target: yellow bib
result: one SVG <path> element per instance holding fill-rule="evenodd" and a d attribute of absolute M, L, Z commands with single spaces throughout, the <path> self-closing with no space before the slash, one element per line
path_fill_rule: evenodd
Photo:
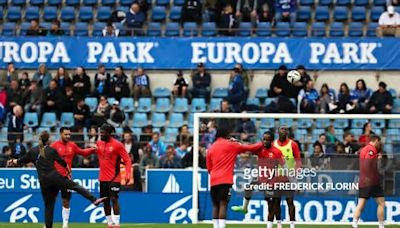
<path fill-rule="evenodd" d="M 280 150 L 286 162 L 287 168 L 295 168 L 295 161 L 292 146 L 292 139 L 291 141 L 290 139 L 288 144 L 284 146 L 280 146 L 277 141 L 276 139 L 274 142 L 274 146 L 279 150 Z"/>

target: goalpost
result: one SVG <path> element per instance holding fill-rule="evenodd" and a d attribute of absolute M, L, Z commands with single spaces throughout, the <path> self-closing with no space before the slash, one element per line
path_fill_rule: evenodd
<path fill-rule="evenodd" d="M 273 119 L 275 123 L 278 119 L 293 119 L 296 123 L 300 120 L 307 119 L 313 120 L 313 126 L 315 129 L 315 121 L 319 119 L 329 119 L 331 124 L 332 124 L 334 120 L 348 120 L 352 121 L 359 120 L 375 121 L 384 120 L 386 123 L 378 132 L 385 132 L 385 136 L 388 134 L 387 127 L 388 122 L 392 120 L 399 120 L 400 124 L 400 114 L 393 114 L 389 115 L 377 114 L 372 115 L 368 114 L 285 114 L 277 113 L 273 114 L 267 113 L 194 113 L 193 138 L 193 167 L 192 184 L 193 182 L 192 191 L 192 208 L 193 212 L 192 217 L 192 223 L 195 224 L 199 223 L 199 167 L 200 131 L 201 119 L 219 119 L 223 118 L 228 119 L 239 119 L 243 118 L 256 119 L 257 123 L 262 119 Z M 319 224 L 337 224 L 341 221 L 328 222 L 330 223 L 323 222 Z M 279 124 L 275 124 L 275 128 L 279 127 Z M 256 128 L 258 129 L 258 124 L 256 124 Z M 400 127 L 399 123 L 397 127 Z M 260 140 L 258 136 L 257 140 Z M 318 224 L 313 222 L 312 224 Z"/>

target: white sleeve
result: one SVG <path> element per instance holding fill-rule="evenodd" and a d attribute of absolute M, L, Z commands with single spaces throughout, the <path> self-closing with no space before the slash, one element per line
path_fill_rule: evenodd
<path fill-rule="evenodd" d="M 297 99 L 298 99 L 297 106 L 297 112 L 300 113 L 301 102 L 303 98 L 305 93 L 304 89 L 302 89 L 299 93 Z"/>
<path fill-rule="evenodd" d="M 384 14 L 383 12 L 379 18 L 379 22 L 378 23 L 380 26 L 385 25 L 385 11 Z"/>

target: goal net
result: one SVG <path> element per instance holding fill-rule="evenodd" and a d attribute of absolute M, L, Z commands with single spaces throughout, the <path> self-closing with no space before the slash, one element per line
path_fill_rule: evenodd
<path fill-rule="evenodd" d="M 274 181 L 283 183 L 276 183 L 269 181 L 273 176 L 273 172 L 260 168 L 263 162 L 270 162 L 274 159 L 248 152 L 237 156 L 235 165 L 233 191 L 228 208 L 227 220 L 236 223 L 262 223 L 267 221 L 268 211 L 268 204 L 265 198 L 281 196 L 282 221 L 289 221 L 288 207 L 285 201 L 286 195 L 281 193 L 287 191 L 294 199 L 296 223 L 313 224 L 341 224 L 350 223 L 353 219 L 353 215 L 359 196 L 359 189 L 365 187 L 365 181 L 371 186 L 375 183 L 373 178 L 360 176 L 360 165 L 365 168 L 364 159 L 359 159 L 360 150 L 368 144 L 371 135 L 380 136 L 382 144 L 377 165 L 379 184 L 382 188 L 386 199 L 386 208 L 385 218 L 386 224 L 400 222 L 400 147 L 400 115 L 373 115 L 293 114 L 232 113 L 195 113 L 193 129 L 194 140 L 193 149 L 193 174 L 192 178 L 193 188 L 192 206 L 193 210 L 192 223 L 208 222 L 212 221 L 212 207 L 209 178 L 205 164 L 205 159 L 208 149 L 215 140 L 215 132 L 221 119 L 229 119 L 235 124 L 231 135 L 242 144 L 249 144 L 261 142 L 265 132 L 269 131 L 273 133 L 276 140 L 283 136 L 279 129 L 287 127 L 288 131 L 288 138 L 297 145 L 300 151 L 300 159 L 295 159 L 291 165 L 287 153 L 295 153 L 293 145 L 288 146 L 283 143 L 277 142 L 284 158 L 283 166 L 276 158 L 276 168 L 280 167 L 275 176 L 283 176 L 286 181 Z M 369 200 L 363 213 L 361 219 L 365 223 L 376 223 L 377 219 L 376 210 L 376 204 L 373 200 Z M 246 214 L 232 211 L 231 207 L 237 205 L 242 206 L 245 196 L 249 199 L 249 193 L 251 198 L 248 205 Z M 368 163 L 369 170 L 374 170 L 373 163 Z M 368 156 L 375 156 L 373 152 L 367 151 Z"/>

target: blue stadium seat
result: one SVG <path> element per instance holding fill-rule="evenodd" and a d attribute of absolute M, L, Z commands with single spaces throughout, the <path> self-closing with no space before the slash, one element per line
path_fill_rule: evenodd
<path fill-rule="evenodd" d="M 79 20 L 85 22 L 91 21 L 93 18 L 93 8 L 88 6 L 82 6 L 84 7 L 80 7 L 79 12 Z"/>
<path fill-rule="evenodd" d="M 314 122 L 310 119 L 298 119 L 297 123 L 297 127 L 300 128 L 304 129 L 309 128 L 311 128 L 313 123 Z"/>
<path fill-rule="evenodd" d="M 22 22 L 20 26 L 20 36 L 26 36 L 27 31 L 29 30 L 31 25 L 30 22 Z"/>
<path fill-rule="evenodd" d="M 377 129 L 381 129 L 385 128 L 385 120 L 381 119 L 372 119 L 371 122 L 372 128 L 374 132 Z"/>
<path fill-rule="evenodd" d="M 179 127 L 183 126 L 184 122 L 183 114 L 181 113 L 172 113 L 169 119 L 169 127 L 175 128 L 179 128 Z"/>
<path fill-rule="evenodd" d="M 134 102 L 133 98 L 129 97 L 122 97 L 120 101 L 120 106 L 122 110 L 126 113 L 130 113 L 134 111 Z"/>
<path fill-rule="evenodd" d="M 39 126 L 39 122 L 37 113 L 30 112 L 26 112 L 28 113 L 25 113 L 23 123 L 24 121 L 24 124 L 31 128 L 37 127 Z"/>
<path fill-rule="evenodd" d="M 297 11 L 297 21 L 306 22 L 310 21 L 311 17 L 311 13 L 312 11 L 311 7 L 307 6 L 300 6 Z"/>
<path fill-rule="evenodd" d="M 260 122 L 260 128 L 269 129 L 274 128 L 275 126 L 275 120 L 271 118 L 262 118 Z"/>
<path fill-rule="evenodd" d="M 147 32 L 147 36 L 153 37 L 157 37 L 161 36 L 161 24 L 158 22 L 152 22 L 148 24 Z"/>
<path fill-rule="evenodd" d="M 283 119 L 279 119 L 279 124 L 280 126 L 285 125 L 290 128 L 292 127 L 293 123 L 293 119 L 289 118 L 281 118 Z"/>
<path fill-rule="evenodd" d="M 84 6 L 92 6 L 92 7 L 96 5 L 97 5 L 97 0 L 83 0 L 82 2 Z"/>
<path fill-rule="evenodd" d="M 130 7 L 133 1 L 131 0 L 119 0 L 119 5 L 122 6 Z"/>
<path fill-rule="evenodd" d="M 56 19 L 57 19 L 58 14 L 57 9 L 56 7 L 52 6 L 46 6 L 48 7 L 44 7 L 43 17 L 44 21 L 50 21 L 50 22 Z"/>
<path fill-rule="evenodd" d="M 277 22 L 276 25 L 276 29 L 275 34 L 279 37 L 286 37 L 290 36 L 290 23 L 286 22 Z"/>
<path fill-rule="evenodd" d="M 152 116 L 152 126 L 158 128 L 164 127 L 166 124 L 166 115 L 163 113 L 153 113 Z"/>
<path fill-rule="evenodd" d="M 108 96 L 107 101 L 109 104 L 113 104 L 116 99 L 113 97 L 109 97 Z"/>
<path fill-rule="evenodd" d="M 318 6 L 315 11 L 315 17 L 314 17 L 316 21 L 328 21 L 329 19 L 329 8 L 326 6 Z"/>
<path fill-rule="evenodd" d="M 183 36 L 187 37 L 191 37 L 195 36 L 194 37 L 198 36 L 198 31 L 197 24 L 194 22 L 185 22 L 183 26 Z"/>
<path fill-rule="evenodd" d="M 325 37 L 326 35 L 325 24 L 322 22 L 317 22 L 312 24 L 312 36 L 315 37 Z"/>
<path fill-rule="evenodd" d="M 151 98 L 143 97 L 141 98 L 139 98 L 137 112 L 142 112 L 147 113 L 151 111 L 152 107 L 152 103 Z"/>
<path fill-rule="evenodd" d="M 323 129 L 324 129 L 330 126 L 330 124 L 331 124 L 329 119 L 316 119 L 316 128 Z"/>
<path fill-rule="evenodd" d="M 152 9 L 152 13 L 151 20 L 155 22 L 161 22 L 165 20 L 166 18 L 166 8 L 162 6 L 156 6 Z"/>
<path fill-rule="evenodd" d="M 268 97 L 268 89 L 264 88 L 258 88 L 256 91 L 255 97 L 259 98 L 260 99 L 264 99 Z"/>
<path fill-rule="evenodd" d="M 336 0 L 336 7 L 339 6 L 349 6 L 351 4 L 351 0 Z"/>
<path fill-rule="evenodd" d="M 191 108 L 191 112 L 205 112 L 207 107 L 206 103 L 204 98 L 194 98 L 192 99 Z"/>
<path fill-rule="evenodd" d="M 373 5 L 376 6 L 386 6 L 387 2 L 386 0 L 373 0 Z"/>
<path fill-rule="evenodd" d="M 155 0 L 155 4 L 158 6 L 168 6 L 170 2 L 169 0 Z"/>
<path fill-rule="evenodd" d="M 77 22 L 75 25 L 75 31 L 74 35 L 77 36 L 88 36 L 88 23 L 86 22 Z"/>
<path fill-rule="evenodd" d="M 311 141 L 314 142 L 318 139 L 320 134 L 325 134 L 325 132 L 326 134 L 325 129 L 313 129 L 312 132 L 312 137 Z"/>
<path fill-rule="evenodd" d="M 335 119 L 333 123 L 333 125 L 334 127 L 339 129 L 343 129 L 347 127 L 348 127 L 348 120 L 346 119 Z"/>
<path fill-rule="evenodd" d="M 51 29 L 51 23 L 47 22 L 42 22 L 41 25 L 44 29 L 49 30 Z"/>
<path fill-rule="evenodd" d="M 173 141 L 177 140 L 176 139 L 176 137 L 179 133 L 179 132 L 178 128 L 174 127 L 168 127 L 167 129 L 166 127 L 165 134 L 168 135 L 173 135 L 174 137 L 173 136 Z"/>
<path fill-rule="evenodd" d="M 366 19 L 366 7 L 365 7 L 355 6 L 357 7 L 353 7 L 351 13 L 352 14 L 351 17 L 353 21 L 365 21 Z"/>
<path fill-rule="evenodd" d="M 155 89 L 153 93 L 153 97 L 158 98 L 169 98 L 171 96 L 171 92 L 168 88 L 164 87 L 159 87 Z"/>
<path fill-rule="evenodd" d="M 12 22 L 5 22 L 2 27 L 2 35 L 5 36 L 15 36 L 16 34 L 16 23 Z"/>
<path fill-rule="evenodd" d="M 369 122 L 368 121 L 367 119 L 354 119 L 353 118 L 351 127 L 354 128 L 362 129 L 365 123 Z"/>
<path fill-rule="evenodd" d="M 56 126 L 57 124 L 57 118 L 55 113 L 45 112 L 47 113 L 43 113 L 41 121 L 40 127 L 44 127 L 51 128 Z"/>
<path fill-rule="evenodd" d="M 176 97 L 174 106 L 173 111 L 175 112 L 179 112 L 179 113 L 183 112 L 187 112 L 189 110 L 188 99 L 186 98 L 177 98 Z"/>
<path fill-rule="evenodd" d="M 388 90 L 390 94 L 391 94 L 393 98 L 396 98 L 397 96 L 397 91 L 393 88 L 389 88 Z"/>
<path fill-rule="evenodd" d="M 307 23 L 305 22 L 294 22 L 292 28 L 292 30 L 293 36 L 298 37 L 307 37 Z"/>
<path fill-rule="evenodd" d="M 365 34 L 369 37 L 376 37 L 376 30 L 378 26 L 378 23 L 369 23 L 367 27 L 367 34 Z"/>
<path fill-rule="evenodd" d="M 215 88 L 213 92 L 212 97 L 217 98 L 225 98 L 228 94 L 228 89 L 226 88 Z"/>
<path fill-rule="evenodd" d="M 50 6 L 57 6 L 55 7 L 61 6 L 62 2 L 62 0 L 47 0 L 47 5 Z"/>
<path fill-rule="evenodd" d="M 75 10 L 74 8 L 69 6 L 70 7 L 63 7 L 61 11 L 61 20 L 64 21 L 71 22 L 69 21 L 74 21 L 75 19 Z"/>
<path fill-rule="evenodd" d="M 136 128 L 132 127 L 131 129 L 133 133 L 133 135 L 135 135 L 137 139 L 139 139 L 142 132 L 142 128 Z"/>
<path fill-rule="evenodd" d="M 315 2 L 314 0 L 300 0 L 300 6 L 313 6 Z"/>
<path fill-rule="evenodd" d="M 294 133 L 295 138 L 301 142 L 301 143 L 305 143 L 307 140 L 307 135 L 308 137 L 307 130 L 305 129 L 296 129 Z"/>
<path fill-rule="evenodd" d="M 159 112 L 166 113 L 170 111 L 170 100 L 167 98 L 158 98 L 156 101 L 155 112 Z"/>
<path fill-rule="evenodd" d="M 264 37 L 271 36 L 271 23 L 269 22 L 259 22 L 257 26 L 256 35 L 260 37 Z"/>
<path fill-rule="evenodd" d="M 350 22 L 349 25 L 348 36 L 351 37 L 359 37 L 363 36 L 363 24 L 360 22 Z"/>
<path fill-rule="evenodd" d="M 104 22 L 95 22 L 93 25 L 93 30 L 92 35 L 95 37 L 99 37 L 103 36 L 103 32 L 102 32 L 104 28 L 106 25 L 106 23 Z"/>
<path fill-rule="evenodd" d="M 354 5 L 357 6 L 365 6 L 365 7 L 369 5 L 369 0 L 354 0 Z"/>
<path fill-rule="evenodd" d="M 276 101 L 276 99 L 274 98 L 266 98 L 264 104 L 266 106 L 270 105 L 271 103 Z"/>
<path fill-rule="evenodd" d="M 252 26 L 251 22 L 241 22 L 239 25 L 238 35 L 243 37 L 247 37 L 251 36 L 252 32 Z"/>
<path fill-rule="evenodd" d="M 392 113 L 396 114 L 400 114 L 400 99 L 398 98 L 397 98 L 393 100 L 393 104 Z"/>
<path fill-rule="evenodd" d="M 388 127 L 390 128 L 394 128 L 399 129 L 400 127 L 400 119 L 391 119 L 390 118 Z M 400 138 L 400 135 L 399 136 Z"/>
<path fill-rule="evenodd" d="M 330 24 L 330 37 L 343 37 L 344 35 L 344 27 L 343 23 L 339 22 L 334 22 Z"/>
<path fill-rule="evenodd" d="M 38 7 L 36 6 L 30 6 L 26 8 L 25 15 L 25 19 L 26 21 L 30 21 L 35 19 L 35 20 L 39 19 L 40 16 L 39 13 L 40 12 Z"/>
<path fill-rule="evenodd" d="M 334 8 L 334 12 L 333 17 L 335 21 L 346 21 L 348 19 L 349 9 L 346 7 L 342 6 L 338 6 Z"/>
<path fill-rule="evenodd" d="M 148 124 L 148 120 L 147 115 L 146 113 L 134 113 L 133 120 L 133 127 L 137 128 L 141 128 L 146 126 Z"/>
<path fill-rule="evenodd" d="M 116 9 L 116 11 L 121 11 L 127 13 L 129 12 L 130 8 L 131 7 L 123 6 L 120 5 L 120 7 L 119 5 Z M 129 4 L 129 5 L 130 6 L 132 3 Z M 119 3 L 121 4 L 121 2 Z"/>
<path fill-rule="evenodd" d="M 175 6 L 183 6 L 185 1 L 186 0 L 174 0 L 173 3 Z"/>
<path fill-rule="evenodd" d="M 217 110 L 220 110 L 220 105 L 223 99 L 221 98 L 211 98 L 209 108 L 209 112 L 213 112 Z"/>
<path fill-rule="evenodd" d="M 180 36 L 180 27 L 178 23 L 176 22 L 171 22 L 166 25 L 165 36 L 168 37 L 173 37 Z"/>
<path fill-rule="evenodd" d="M 259 99 L 254 97 L 255 98 L 247 98 L 246 103 L 246 105 L 249 105 L 260 106 L 260 101 Z"/>
<path fill-rule="evenodd" d="M 15 6 L 19 6 L 21 7 L 26 5 L 26 0 L 11 0 L 10 3 L 10 5 Z"/>
<path fill-rule="evenodd" d="M 107 6 L 111 7 L 115 5 L 117 1 L 115 0 L 102 0 L 101 3 L 102 6 Z"/>
<path fill-rule="evenodd" d="M 397 129 L 388 129 L 386 130 L 387 140 L 392 141 L 390 142 L 396 141 L 400 141 L 400 133 L 399 129 L 395 128 Z"/>
<path fill-rule="evenodd" d="M 202 36 L 205 37 L 211 37 L 216 36 L 216 24 L 213 22 L 205 22 L 207 23 L 203 23 L 202 30 Z"/>
<path fill-rule="evenodd" d="M 178 6 L 175 6 L 170 9 L 170 12 L 169 16 L 170 20 L 175 21 L 180 21 L 181 17 L 182 7 Z"/>
<path fill-rule="evenodd" d="M 15 22 L 20 20 L 21 18 L 21 8 L 17 6 L 12 6 L 8 8 L 7 13 L 8 11 L 7 16 L 7 20 L 10 22 Z"/>
<path fill-rule="evenodd" d="M 69 128 L 74 126 L 75 124 L 74 118 L 74 114 L 69 112 L 66 112 L 62 113 L 60 120 L 60 126 L 63 127 L 69 127 Z"/>
<path fill-rule="evenodd" d="M 319 6 L 329 6 L 333 5 L 333 0 L 319 0 Z"/>
<path fill-rule="evenodd" d="M 362 135 L 363 131 L 362 129 L 351 129 L 351 133 L 357 138 Z"/>
<path fill-rule="evenodd" d="M 188 128 L 193 128 L 194 122 L 194 113 L 190 113 L 188 118 L 187 121 L 187 125 L 190 127 Z"/>
<path fill-rule="evenodd" d="M 91 112 L 97 111 L 96 110 L 98 105 L 98 101 L 96 97 L 86 97 L 85 100 L 85 104 L 89 106 Z"/>
<path fill-rule="evenodd" d="M 98 8 L 97 13 L 97 20 L 102 22 L 106 22 L 111 16 L 112 9 L 110 8 L 112 7 L 106 6 L 102 6 Z"/>
<path fill-rule="evenodd" d="M 0 0 L 0 6 L 5 7 L 6 7 L 6 6 L 8 2 L 8 0 Z"/>
<path fill-rule="evenodd" d="M 60 28 L 64 31 L 64 35 L 66 36 L 70 36 L 71 32 L 71 24 L 68 22 L 62 22 L 60 27 L 62 27 Z"/>
<path fill-rule="evenodd" d="M 40 127 L 36 129 L 36 133 L 37 139 L 41 133 L 45 131 L 49 132 L 50 134 L 51 132 L 51 128 L 49 127 Z"/>
<path fill-rule="evenodd" d="M 385 10 L 386 9 L 382 6 L 375 6 L 371 8 L 371 10 L 370 17 L 372 21 L 377 22 L 379 20 L 380 16 Z"/>
<path fill-rule="evenodd" d="M 80 5 L 80 0 L 65 0 L 65 4 L 68 6 L 77 7 Z"/>

